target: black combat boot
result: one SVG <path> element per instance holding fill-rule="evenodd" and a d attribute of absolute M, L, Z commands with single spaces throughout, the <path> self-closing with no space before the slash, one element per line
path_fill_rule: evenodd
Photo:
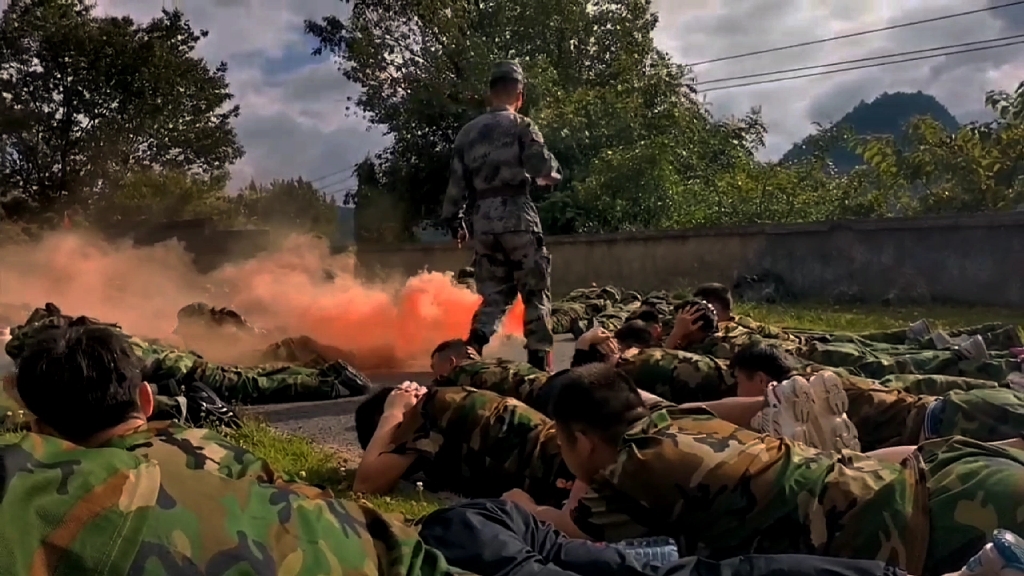
<path fill-rule="evenodd" d="M 489 343 L 490 338 L 480 330 L 473 328 L 470 332 L 466 342 L 470 348 L 474 349 L 478 355 L 482 356 L 484 347 Z"/>
<path fill-rule="evenodd" d="M 529 365 L 538 370 L 546 372 L 551 372 L 552 364 L 552 355 L 550 350 L 527 350 L 527 360 Z"/>
<path fill-rule="evenodd" d="M 241 425 L 241 420 L 232 408 L 225 404 L 211 389 L 201 382 L 195 381 L 187 386 L 186 394 L 187 418 L 190 424 L 194 426 L 212 425 L 230 429 L 238 429 Z"/>

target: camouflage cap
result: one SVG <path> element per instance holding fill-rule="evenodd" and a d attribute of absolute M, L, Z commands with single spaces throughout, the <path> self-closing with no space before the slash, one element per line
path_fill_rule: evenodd
<path fill-rule="evenodd" d="M 509 60 L 504 60 L 496 63 L 492 70 L 490 78 L 491 82 L 501 79 L 513 79 L 525 84 L 525 77 L 522 68 L 517 62 Z"/>

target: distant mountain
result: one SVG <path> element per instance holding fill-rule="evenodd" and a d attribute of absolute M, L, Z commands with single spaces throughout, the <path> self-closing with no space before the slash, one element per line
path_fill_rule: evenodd
<path fill-rule="evenodd" d="M 914 93 L 899 92 L 882 94 L 869 103 L 862 101 L 840 119 L 836 124 L 850 127 L 857 136 L 879 135 L 889 135 L 899 138 L 904 132 L 905 125 L 912 119 L 919 116 L 930 116 L 951 131 L 957 130 L 961 125 L 947 108 L 933 96 L 918 91 Z M 838 171 L 844 173 L 864 163 L 862 157 L 846 147 L 831 151 L 829 156 Z M 782 162 L 795 162 L 807 156 L 813 151 L 813 134 L 793 146 L 782 158 Z"/>

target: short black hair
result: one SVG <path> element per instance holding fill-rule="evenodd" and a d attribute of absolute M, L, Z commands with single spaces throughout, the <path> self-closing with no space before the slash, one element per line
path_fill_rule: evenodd
<path fill-rule="evenodd" d="M 698 327 L 701 331 L 711 335 L 717 333 L 717 314 L 712 306 L 707 301 L 696 299 L 691 299 L 674 305 L 674 312 L 678 313 L 686 309 L 696 307 L 701 311 L 697 318 Z"/>
<path fill-rule="evenodd" d="M 551 417 L 558 425 L 569 429 L 582 430 L 596 435 L 609 444 L 617 445 L 627 430 L 634 424 L 649 414 L 638 389 L 626 374 L 606 364 L 589 364 L 552 375 L 546 386 L 557 386 L 557 393 L 551 405 Z"/>
<path fill-rule="evenodd" d="M 66 324 L 42 329 L 27 342 L 24 352 L 19 359 L 16 380 L 17 391 L 28 410 L 65 439 L 77 443 L 83 443 L 99 433 L 124 423 L 140 413 L 138 394 L 142 382 L 142 362 L 124 333 L 110 326 L 94 325 L 87 317 L 79 317 Z"/>
<path fill-rule="evenodd" d="M 431 353 L 430 358 L 447 353 L 464 352 L 468 345 L 468 343 L 463 339 L 457 338 L 444 341 L 437 345 Z"/>
<path fill-rule="evenodd" d="M 638 318 L 625 323 L 622 327 L 615 331 L 614 336 L 620 345 L 627 347 L 647 348 L 653 346 L 654 342 L 654 335 L 646 322 Z"/>
<path fill-rule="evenodd" d="M 524 86 L 522 82 L 514 78 L 504 77 L 493 78 L 489 83 L 489 90 L 491 94 L 503 98 L 510 98 L 523 91 Z"/>
<path fill-rule="evenodd" d="M 389 396 L 396 387 L 388 386 L 376 390 L 357 406 L 354 417 L 357 435 L 357 439 L 363 450 L 367 448 L 375 433 L 384 412 L 384 406 Z"/>
<path fill-rule="evenodd" d="M 629 317 L 630 320 L 638 320 L 647 324 L 658 324 L 661 320 L 659 313 L 655 310 L 650 308 L 644 308 Z"/>
<path fill-rule="evenodd" d="M 718 283 L 707 283 L 701 285 L 694 289 L 692 296 L 697 299 L 703 300 L 718 307 L 729 315 L 732 312 L 733 300 L 730 289 L 725 285 Z"/>
<path fill-rule="evenodd" d="M 782 382 L 790 378 L 794 371 L 793 365 L 789 362 L 781 350 L 776 346 L 760 342 L 751 342 L 738 349 L 730 361 L 730 368 L 733 372 L 740 371 L 750 375 L 760 372 L 766 374 L 772 381 Z"/>

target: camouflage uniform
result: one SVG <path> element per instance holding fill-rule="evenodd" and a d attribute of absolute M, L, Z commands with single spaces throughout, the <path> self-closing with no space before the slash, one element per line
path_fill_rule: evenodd
<path fill-rule="evenodd" d="M 1024 346 L 1022 340 L 1020 327 L 1014 324 L 998 323 L 987 323 L 979 325 L 944 331 L 949 337 L 969 336 L 980 335 L 989 351 L 1007 351 L 1012 348 Z M 926 349 L 934 349 L 934 345 L 927 341 L 914 340 L 908 339 L 906 328 L 848 334 L 844 333 L 826 333 L 806 331 L 800 332 L 807 335 L 827 338 L 835 342 L 844 342 L 844 341 L 895 346 L 907 346 Z"/>
<path fill-rule="evenodd" d="M 283 365 L 272 365 L 242 368 L 209 363 L 197 355 L 131 336 L 130 343 L 143 362 L 142 373 L 144 380 L 155 386 L 159 394 L 172 397 L 179 395 L 180 389 L 195 381 L 203 383 L 227 403 L 258 404 L 335 399 L 364 393 L 370 386 L 365 377 L 340 360 L 331 362 L 316 369 Z M 44 308 L 36 309 L 25 324 L 15 329 L 11 340 L 6 347 L 7 354 L 17 362 L 31 338 L 50 327 L 71 322 L 74 318 L 62 314 L 56 306 L 49 304 Z M 95 322 L 119 330 L 118 325 Z"/>
<path fill-rule="evenodd" d="M 944 350 L 920 351 L 916 353 L 893 356 L 872 352 L 854 344 L 812 342 L 806 346 L 787 349 L 800 358 L 822 365 L 843 368 L 867 378 L 880 379 L 897 374 L 926 374 L 956 376 L 974 379 L 1001 382 L 1007 380 L 1011 374 L 1021 371 L 1021 362 L 1015 358 L 993 358 L 989 360 L 964 360 L 956 352 Z"/>
<path fill-rule="evenodd" d="M 420 457 L 410 470 L 423 473 L 431 489 L 451 491 L 467 497 L 499 497 L 508 490 L 519 488 L 531 495 L 539 504 L 560 505 L 568 496 L 568 491 L 557 486 L 559 480 L 570 480 L 574 478 L 562 460 L 553 422 L 539 412 L 514 399 L 491 392 L 468 387 L 435 387 L 421 400 L 416 419 L 406 421 L 398 431 L 397 442 L 392 452 L 398 454 L 414 454 Z"/>
<path fill-rule="evenodd" d="M 586 325 L 590 320 L 611 309 L 622 300 L 622 290 L 612 286 L 575 289 L 559 301 L 552 304 L 551 320 L 552 332 L 556 334 L 563 334 L 570 333 L 573 320 Z"/>
<path fill-rule="evenodd" d="M 642 350 L 633 349 L 626 352 L 620 357 L 618 368 L 628 375 L 638 388 L 676 404 L 713 401 L 735 396 L 737 392 L 737 383 L 728 367 L 713 357 L 662 348 L 650 348 Z"/>
<path fill-rule="evenodd" d="M 456 285 L 464 287 L 473 292 L 477 292 L 475 277 L 475 270 L 471 267 L 464 267 L 456 272 L 455 277 L 455 281 Z"/>
<path fill-rule="evenodd" d="M 505 109 L 492 109 L 467 124 L 456 137 L 449 183 L 441 218 L 449 222 L 461 221 L 467 201 L 473 202 L 473 231 L 475 246 L 474 271 L 478 291 L 483 300 L 472 321 L 471 340 L 481 348 L 496 332 L 502 318 L 519 293 L 525 306 L 524 333 L 527 348 L 544 361 L 554 342 L 550 327 L 550 255 L 544 242 L 539 215 L 529 196 L 530 179 L 543 177 L 559 172 L 558 163 L 545 146 L 542 135 L 530 119 Z M 501 62 L 494 70 L 491 78 L 513 78 L 524 81 L 521 68 L 515 62 Z"/>
<path fill-rule="evenodd" d="M 506 397 L 515 399 L 542 413 L 547 413 L 547 408 L 540 400 L 540 392 L 546 383 L 549 376 L 547 372 L 539 370 L 525 363 L 502 359 L 486 359 L 482 360 L 472 360 L 458 364 L 447 377 L 437 379 L 434 385 L 445 386 L 470 387 L 495 393 Z"/>
<path fill-rule="evenodd" d="M 888 464 L 855 452 L 829 453 L 784 439 L 776 439 L 750 432 L 697 410 L 667 407 L 633 425 L 620 443 L 619 458 L 591 483 L 592 490 L 572 512 L 576 524 L 593 539 L 613 541 L 640 536 L 662 535 L 678 538 L 682 554 L 696 554 L 716 559 L 752 553 L 790 553 L 879 560 L 896 565 L 912 574 L 930 576 L 954 571 L 986 543 L 993 528 L 1024 530 L 1024 453 L 960 438 L 925 442 L 900 465 Z"/>
<path fill-rule="evenodd" d="M 289 484 L 275 477 L 266 463 L 208 431 L 177 429 L 144 429 L 103 448 L 82 448 L 48 436 L 26 434 L 0 446 L 0 457 L 8 480 L 0 507 L 0 540 L 10 544 L 0 556 L 0 572 L 7 574 L 103 574 L 108 575 L 202 573 L 399 575 L 422 576 L 455 574 L 438 552 L 424 546 L 413 529 L 394 523 L 369 507 L 331 497 L 330 493 L 302 484 Z"/>
<path fill-rule="evenodd" d="M 730 360 L 735 352 L 741 348 L 753 342 L 758 342 L 764 340 L 756 332 L 735 322 L 723 322 L 718 324 L 718 329 L 717 333 L 706 338 L 703 341 L 683 347 L 684 351 L 696 354 L 711 356 L 723 360 Z M 778 347 L 788 352 L 795 348 L 794 344 L 783 341 L 772 341 Z"/>
<path fill-rule="evenodd" d="M 866 452 L 892 446 L 915 445 L 924 437 L 942 437 L 961 436 L 984 442 L 993 442 L 1018 437 L 1024 428 L 1024 394 L 1005 388 L 997 388 L 995 383 L 950 377 L 905 376 L 905 390 L 885 386 L 881 383 L 851 375 L 841 370 L 832 370 L 841 380 L 849 402 L 847 415 L 859 432 L 862 450 Z M 926 390 L 927 394 L 907 392 L 913 390 Z"/>

